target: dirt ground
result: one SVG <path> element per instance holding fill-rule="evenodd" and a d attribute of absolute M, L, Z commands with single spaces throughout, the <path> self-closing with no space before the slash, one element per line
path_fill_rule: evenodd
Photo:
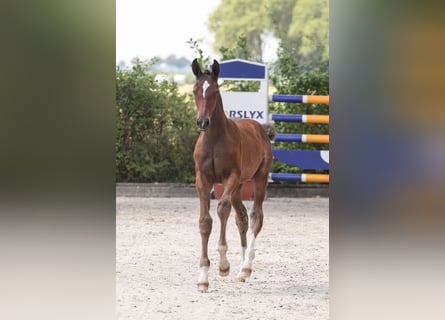
<path fill-rule="evenodd" d="M 217 199 L 211 201 L 211 213 L 213 220 L 213 229 L 209 243 L 209 256 L 211 263 L 209 274 L 209 293 L 199 293 L 196 284 L 199 272 L 200 240 L 198 225 L 198 198 L 154 198 L 116 197 L 116 293 L 117 297 L 116 314 L 118 320 L 155 319 L 250 319 L 308 319 L 323 320 L 329 318 L 329 247 L 328 198 L 268 198 L 264 203 L 264 226 L 256 242 L 252 276 L 244 283 L 234 281 L 240 265 L 241 252 L 238 231 L 235 224 L 233 208 L 227 227 L 228 257 L 231 264 L 230 276 L 222 277 L 218 275 L 218 252 L 216 251 L 219 233 L 219 220 L 216 214 Z M 252 205 L 252 201 L 243 201 L 249 212 Z"/>

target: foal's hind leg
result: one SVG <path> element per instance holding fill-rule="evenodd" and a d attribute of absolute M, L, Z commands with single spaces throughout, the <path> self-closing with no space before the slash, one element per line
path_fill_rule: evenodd
<path fill-rule="evenodd" d="M 226 238 L 226 228 L 231 209 L 231 198 L 239 184 L 239 179 L 237 175 L 232 173 L 232 174 L 224 183 L 224 191 L 218 204 L 217 211 L 221 224 L 220 235 L 218 249 L 220 255 L 219 268 L 219 274 L 222 276 L 227 276 L 230 271 L 230 264 L 227 258 L 227 254 L 228 248 Z"/>
<path fill-rule="evenodd" d="M 247 211 L 245 207 L 242 202 L 241 197 L 242 184 L 240 184 L 238 188 L 232 195 L 231 201 L 234 208 L 236 212 L 235 220 L 237 225 L 240 236 L 242 259 L 241 261 L 243 262 L 245 258 L 245 253 L 247 245 L 247 240 L 246 236 L 248 228 L 249 221 Z"/>
<path fill-rule="evenodd" d="M 236 278 L 240 281 L 245 281 L 245 279 L 251 275 L 252 270 L 252 266 L 253 260 L 255 256 L 255 241 L 263 225 L 263 211 L 262 204 L 264 200 L 266 192 L 268 180 L 267 174 L 265 177 L 256 177 L 252 180 L 254 185 L 254 204 L 252 209 L 250 213 L 249 234 L 249 241 L 245 252 L 244 259 L 239 273 Z"/>

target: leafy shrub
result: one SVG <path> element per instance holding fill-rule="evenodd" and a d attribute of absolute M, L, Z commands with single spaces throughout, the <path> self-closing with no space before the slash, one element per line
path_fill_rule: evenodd
<path fill-rule="evenodd" d="M 158 83 L 153 75 L 146 72 L 149 63 L 138 61 L 131 70 L 116 70 L 116 124 L 117 128 L 116 147 L 116 181 L 121 182 L 194 182 L 194 171 L 193 150 L 197 135 L 195 127 L 196 110 L 192 101 L 189 96 L 179 93 L 177 84 L 165 81 Z"/>

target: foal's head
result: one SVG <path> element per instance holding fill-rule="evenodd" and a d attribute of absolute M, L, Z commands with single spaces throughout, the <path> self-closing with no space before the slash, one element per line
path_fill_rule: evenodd
<path fill-rule="evenodd" d="M 210 70 L 201 71 L 198 61 L 195 58 L 192 63 L 192 68 L 193 72 L 196 77 L 196 81 L 193 90 L 195 101 L 198 111 L 197 125 L 200 131 L 205 131 L 209 127 L 213 113 L 217 106 L 218 98 L 219 87 L 217 82 L 220 69 L 219 63 L 215 60 L 214 60 Z"/>

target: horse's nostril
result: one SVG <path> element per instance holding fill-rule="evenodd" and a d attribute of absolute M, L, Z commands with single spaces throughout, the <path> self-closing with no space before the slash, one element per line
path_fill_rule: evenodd
<path fill-rule="evenodd" d="M 210 118 L 206 118 L 204 119 L 198 118 L 196 122 L 196 123 L 200 130 L 205 130 L 209 127 L 210 123 Z"/>

